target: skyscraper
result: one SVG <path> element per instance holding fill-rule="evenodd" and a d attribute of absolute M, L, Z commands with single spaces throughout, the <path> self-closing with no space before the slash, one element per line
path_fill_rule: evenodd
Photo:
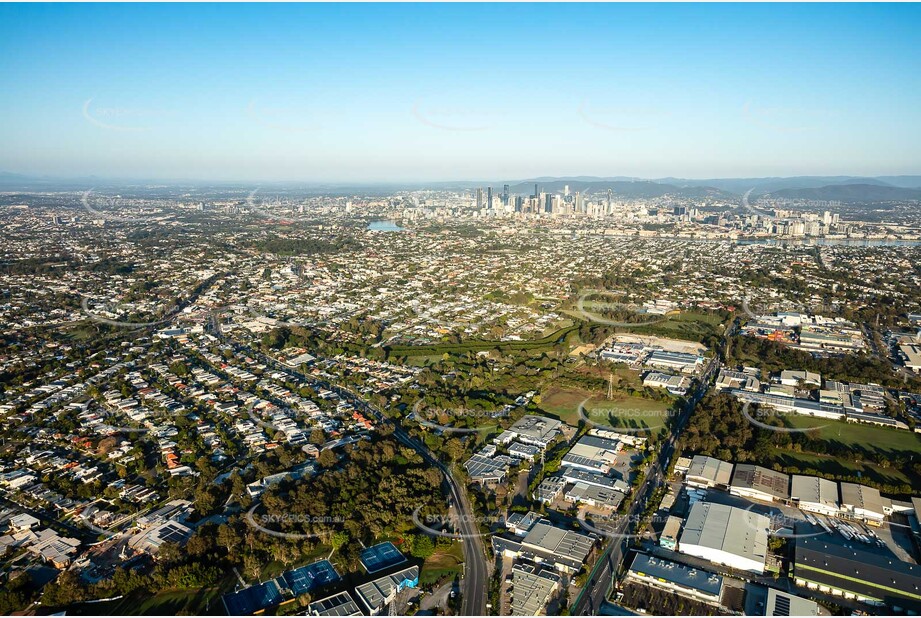
<path fill-rule="evenodd" d="M 544 195 L 544 213 L 552 213 L 552 194 L 548 193 Z"/>
<path fill-rule="evenodd" d="M 537 183 L 535 183 L 534 188 L 534 196 L 535 198 L 539 197 L 540 193 L 539 192 L 539 187 Z"/>
<path fill-rule="evenodd" d="M 509 185 L 505 184 L 503 187 L 502 202 L 504 206 L 508 206 L 509 204 Z"/>
<path fill-rule="evenodd" d="M 476 188 L 476 206 L 477 210 L 482 209 L 483 203 L 483 193 L 481 188 Z"/>
<path fill-rule="evenodd" d="M 487 191 L 487 208 L 491 210 L 492 208 L 493 210 L 493 201 L 492 188 L 488 186 Z"/>

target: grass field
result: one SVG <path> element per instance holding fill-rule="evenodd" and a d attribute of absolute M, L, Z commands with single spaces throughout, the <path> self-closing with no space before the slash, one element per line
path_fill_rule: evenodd
<path fill-rule="evenodd" d="M 921 453 L 921 435 L 909 431 L 876 426 L 797 415 L 789 415 L 784 418 L 788 425 L 797 428 L 822 427 L 818 430 L 820 439 L 831 442 L 837 442 L 851 448 L 888 455 L 899 453 Z"/>
<path fill-rule="evenodd" d="M 463 555 L 462 545 L 458 542 L 454 542 L 450 548 L 436 551 L 433 555 L 426 559 L 422 567 L 420 574 L 419 583 L 422 585 L 432 584 L 444 577 L 454 578 L 462 573 Z"/>
<path fill-rule="evenodd" d="M 384 347 L 388 353 L 388 357 L 404 357 L 449 354 L 461 354 L 495 349 L 510 350 L 536 350 L 544 348 L 551 348 L 577 330 L 577 324 L 560 329 L 543 338 L 525 341 L 488 341 L 476 340 L 459 343 L 446 343 L 417 346 L 396 345 Z"/>
<path fill-rule="evenodd" d="M 642 325 L 635 327 L 625 327 L 623 330 L 640 334 L 653 334 L 673 338 L 700 341 L 707 336 L 718 335 L 722 332 L 721 319 L 718 315 L 714 314 L 695 312 L 683 312 L 677 315 L 670 316 L 664 321 L 649 325 Z"/>
<path fill-rule="evenodd" d="M 776 462 L 785 467 L 795 467 L 801 470 L 814 469 L 830 475 L 845 476 L 861 476 L 877 483 L 897 485 L 906 484 L 919 488 L 919 482 L 915 482 L 899 470 L 883 468 L 874 465 L 841 458 L 810 454 L 775 448 L 773 461 L 759 462 L 759 464 L 770 467 Z"/>
<path fill-rule="evenodd" d="M 133 594 L 120 599 L 98 603 L 83 603 L 74 605 L 67 608 L 68 613 L 72 615 L 222 615 L 226 613 L 220 598 L 224 592 L 232 591 L 235 578 L 231 575 L 222 586 L 210 588 L 182 590 L 166 590 L 145 598 L 141 593 Z"/>
<path fill-rule="evenodd" d="M 653 429 L 664 426 L 671 403 L 669 400 L 658 401 L 615 393 L 614 399 L 607 401 L 605 393 L 595 392 L 579 389 L 562 389 L 551 387 L 541 397 L 540 407 L 550 415 L 572 426 L 578 426 L 580 418 L 579 405 L 588 398 L 584 406 L 584 412 L 587 417 L 599 424 L 628 428 L 648 428 Z"/>

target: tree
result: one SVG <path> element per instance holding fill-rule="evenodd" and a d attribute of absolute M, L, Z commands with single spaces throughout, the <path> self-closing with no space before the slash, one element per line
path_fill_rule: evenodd
<path fill-rule="evenodd" d="M 430 536 L 423 534 L 414 536 L 413 541 L 411 555 L 415 557 L 424 559 L 429 557 L 435 552 L 435 546 Z"/>
<path fill-rule="evenodd" d="M 336 465 L 338 459 L 332 449 L 327 449 L 320 452 L 317 458 L 317 462 L 321 467 L 326 469 L 331 468 Z"/>
<path fill-rule="evenodd" d="M 459 439 L 455 437 L 448 440 L 445 444 L 444 448 L 445 452 L 451 460 L 453 462 L 455 462 L 463 456 L 465 450 L 463 444 Z"/>

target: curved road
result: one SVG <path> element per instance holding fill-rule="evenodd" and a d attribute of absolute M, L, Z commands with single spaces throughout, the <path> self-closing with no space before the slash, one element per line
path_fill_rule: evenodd
<path fill-rule="evenodd" d="M 422 443 L 411 437 L 400 424 L 387 417 L 378 409 L 349 389 L 304 374 L 247 346 L 225 339 L 236 350 L 261 359 L 271 365 L 310 384 L 333 391 L 357 408 L 370 414 L 391 427 L 395 438 L 418 453 L 429 463 L 442 471 L 453 504 L 457 511 L 459 528 L 464 552 L 464 574 L 461 584 L 462 605 L 461 610 L 462 615 L 487 615 L 486 608 L 489 572 L 484 545 L 466 491 L 458 482 L 449 469 Z M 212 328 L 218 336 L 222 336 L 219 320 L 215 318 L 211 323 Z"/>

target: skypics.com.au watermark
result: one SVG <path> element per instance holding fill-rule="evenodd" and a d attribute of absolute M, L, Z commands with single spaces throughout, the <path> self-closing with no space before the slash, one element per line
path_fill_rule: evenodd
<path fill-rule="evenodd" d="M 287 513 L 283 514 L 257 514 L 255 512 L 262 502 L 256 502 L 246 514 L 245 521 L 252 527 L 260 532 L 274 537 L 293 541 L 318 539 L 324 536 L 318 533 L 304 532 L 288 532 L 270 527 L 276 525 L 288 526 L 292 525 L 313 526 L 320 524 L 325 525 L 341 525 L 348 521 L 344 518 L 337 517 Z"/>
<path fill-rule="evenodd" d="M 647 515 L 639 514 L 621 514 L 614 513 L 607 515 L 601 515 L 593 517 L 589 520 L 581 517 L 576 520 L 585 530 L 598 536 L 614 540 L 628 540 L 648 538 L 656 534 L 653 532 L 627 532 L 638 526 L 646 527 L 647 524 L 659 524 L 664 525 L 669 517 L 655 513 Z"/>
<path fill-rule="evenodd" d="M 792 517 L 775 509 L 767 514 L 754 511 L 755 505 L 751 505 L 744 509 L 747 514 L 759 516 L 743 518 L 747 527 L 756 532 L 764 531 L 770 536 L 786 539 L 807 538 L 831 534 L 823 528 L 815 531 L 812 526 L 805 528 L 808 522 L 803 518 Z M 796 532 L 797 528 L 801 532 Z"/>
<path fill-rule="evenodd" d="M 460 408 L 424 408 L 422 399 L 413 406 L 411 417 L 421 425 L 430 429 L 435 429 L 447 433 L 454 433 L 465 434 L 476 433 L 498 427 L 497 422 L 489 423 L 488 420 L 494 420 L 506 414 L 500 411 L 488 411 Z M 450 423 L 461 419 L 468 423 L 470 419 L 476 419 L 477 425 L 460 427 Z"/>
<path fill-rule="evenodd" d="M 677 411 L 670 408 L 666 410 L 657 410 L 653 409 L 604 407 L 599 405 L 587 406 L 593 398 L 585 398 L 578 406 L 579 418 L 587 424 L 597 428 L 627 434 L 654 432 L 666 427 L 667 420 L 678 415 Z"/>
<path fill-rule="evenodd" d="M 81 300 L 81 310 L 91 320 L 111 326 L 134 329 L 162 325 L 172 321 L 172 317 L 149 321 L 135 321 L 119 319 L 122 315 L 134 310 L 129 306 L 123 304 L 103 303 L 99 306 L 90 308 L 90 297 L 84 296 Z M 178 304 L 174 304 L 165 308 L 164 313 L 172 314 L 180 309 Z"/>
<path fill-rule="evenodd" d="M 506 519 L 498 517 L 456 514 L 452 515 L 421 515 L 422 507 L 417 507 L 412 514 L 412 521 L 417 528 L 433 536 L 454 539 L 491 536 L 502 533 L 506 528 L 507 524 Z M 483 525 L 497 529 L 486 532 L 480 531 Z M 477 532 L 461 532 L 466 529 L 473 529 Z"/>
<path fill-rule="evenodd" d="M 660 323 L 667 320 L 668 316 L 664 314 L 650 314 L 640 307 L 619 301 L 619 294 L 604 290 L 586 290 L 579 293 L 576 303 L 576 312 L 585 321 L 617 327 L 638 327 Z M 610 312 L 619 315 L 626 315 L 637 316 L 635 321 L 621 320 L 606 316 L 603 312 Z"/>
<path fill-rule="evenodd" d="M 132 206 L 127 200 L 118 196 L 107 196 L 95 194 L 94 189 L 84 191 L 81 197 L 81 204 L 85 210 L 97 220 L 119 223 L 138 223 L 142 224 L 153 223 L 159 223 L 163 216 L 163 212 L 148 213 L 136 212 L 137 208 Z M 135 209 L 129 211 L 129 207 Z"/>
<path fill-rule="evenodd" d="M 783 421 L 788 418 L 802 417 L 804 415 L 791 411 L 787 411 L 779 410 L 768 405 L 760 405 L 754 410 L 752 410 L 752 402 L 744 401 L 742 408 L 742 415 L 753 426 L 769 431 L 788 434 L 805 433 L 820 430 L 828 425 L 825 424 L 812 427 L 799 428 L 786 426 Z M 782 424 L 778 425 L 763 422 L 768 419 L 776 419 L 780 420 Z"/>

